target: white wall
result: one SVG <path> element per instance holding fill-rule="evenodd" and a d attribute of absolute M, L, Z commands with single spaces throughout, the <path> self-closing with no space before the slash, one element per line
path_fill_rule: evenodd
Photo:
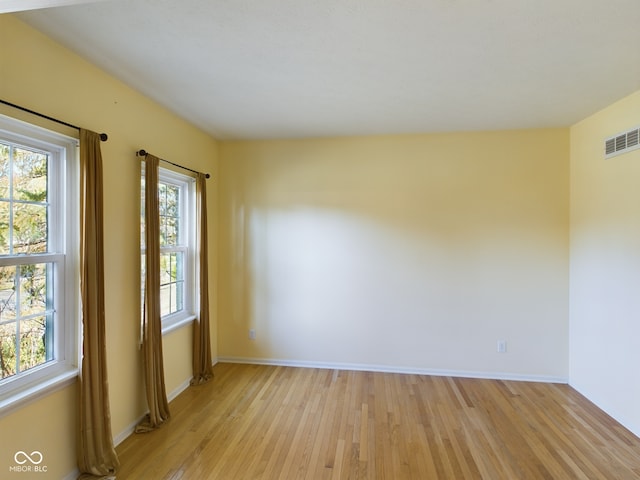
<path fill-rule="evenodd" d="M 575 125 L 571 129 L 570 313 L 570 384 L 636 434 L 640 435 L 640 169 L 640 149 L 606 160 L 604 160 L 604 138 L 640 125 L 640 91 L 632 95 Z"/>
<path fill-rule="evenodd" d="M 220 213 L 219 355 L 223 359 L 250 359 L 485 376 L 567 380 L 568 372 L 568 129 L 260 142 L 221 142 Z M 507 340 L 508 353 L 497 354 L 496 341 Z M 248 339 L 248 329 L 256 329 L 256 340 Z"/>

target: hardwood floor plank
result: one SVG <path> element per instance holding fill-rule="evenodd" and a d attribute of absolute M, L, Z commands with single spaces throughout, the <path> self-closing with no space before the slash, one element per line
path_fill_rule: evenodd
<path fill-rule="evenodd" d="M 329 480 L 334 479 L 434 479 L 469 480 L 609 479 L 640 480 L 640 440 L 567 385 L 349 371 L 232 364 L 218 364 L 212 382 L 186 390 L 170 404 L 172 417 L 163 427 L 151 433 L 132 435 L 117 447 L 121 463 L 118 479 L 212 480 L 277 479 Z"/>

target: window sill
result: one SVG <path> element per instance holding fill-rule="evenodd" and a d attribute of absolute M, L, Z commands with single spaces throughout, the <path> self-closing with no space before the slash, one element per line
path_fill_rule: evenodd
<path fill-rule="evenodd" d="M 163 320 L 162 325 L 162 334 L 163 336 L 183 327 L 184 326 L 192 323 L 196 318 L 196 314 L 185 314 L 172 317 L 168 317 Z"/>
<path fill-rule="evenodd" d="M 35 384 L 26 386 L 17 390 L 9 396 L 0 398 L 0 418 L 12 413 L 21 408 L 47 395 L 74 383 L 78 375 L 78 369 L 74 367 L 68 367 L 60 372 L 35 383 Z"/>

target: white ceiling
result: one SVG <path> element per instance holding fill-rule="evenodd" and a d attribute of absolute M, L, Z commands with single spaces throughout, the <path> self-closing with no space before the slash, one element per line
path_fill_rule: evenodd
<path fill-rule="evenodd" d="M 640 0 L 181 0 L 115 0 L 29 11 L 18 16 L 121 80 L 221 139 L 250 138 L 281 138 L 568 126 L 640 88 Z"/>
<path fill-rule="evenodd" d="M 98 1 L 106 1 L 104 0 L 0 0 L 0 13 L 7 13 L 53 7 L 65 5 L 69 5 L 83 3 L 88 3 Z"/>

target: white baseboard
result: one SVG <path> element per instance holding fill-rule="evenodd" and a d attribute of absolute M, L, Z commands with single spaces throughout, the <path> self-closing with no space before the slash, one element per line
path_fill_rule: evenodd
<path fill-rule="evenodd" d="M 431 369 L 401 366 L 395 366 L 368 364 L 318 362 L 276 359 L 241 357 L 228 357 L 222 356 L 217 358 L 217 362 L 226 363 L 235 363 L 312 368 L 347 370 L 389 373 L 410 374 L 437 376 L 446 376 L 468 378 L 537 382 L 567 384 L 568 378 L 542 375 L 528 375 L 499 372 L 464 371 L 454 370 Z"/>
<path fill-rule="evenodd" d="M 584 389 L 582 385 L 577 384 L 573 382 L 569 382 L 569 385 L 575 390 L 586 398 L 597 407 L 622 425 L 630 431 L 637 437 L 640 439 L 640 424 L 636 423 L 626 415 L 621 415 L 620 412 L 611 408 L 611 402 L 604 403 L 601 398 L 597 398 L 593 393 L 587 389 Z"/>
<path fill-rule="evenodd" d="M 168 401 L 170 402 L 187 389 L 190 385 L 191 378 L 189 378 L 177 387 L 171 392 L 168 395 Z"/>
<path fill-rule="evenodd" d="M 135 431 L 135 427 L 143 420 L 148 413 L 147 411 L 143 414 L 119 433 L 115 435 L 113 441 L 115 446 L 119 445 L 123 441 L 131 435 Z M 189 387 L 191 378 L 186 380 L 172 391 L 167 396 L 168 401 L 170 402 Z"/>
<path fill-rule="evenodd" d="M 115 446 L 119 445 L 135 431 L 135 427 L 144 419 L 148 412 L 147 411 L 118 434 L 114 436 L 113 442 Z M 190 377 L 177 387 L 171 392 L 167 396 L 168 401 L 170 402 L 187 389 L 190 385 Z M 80 474 L 79 470 L 77 468 L 65 476 L 62 480 L 76 480 Z M 217 363 L 217 361 L 213 364 Z"/>
<path fill-rule="evenodd" d="M 63 478 L 62 480 L 76 480 L 80 474 L 80 472 L 77 468 L 75 469 L 64 477 Z"/>

